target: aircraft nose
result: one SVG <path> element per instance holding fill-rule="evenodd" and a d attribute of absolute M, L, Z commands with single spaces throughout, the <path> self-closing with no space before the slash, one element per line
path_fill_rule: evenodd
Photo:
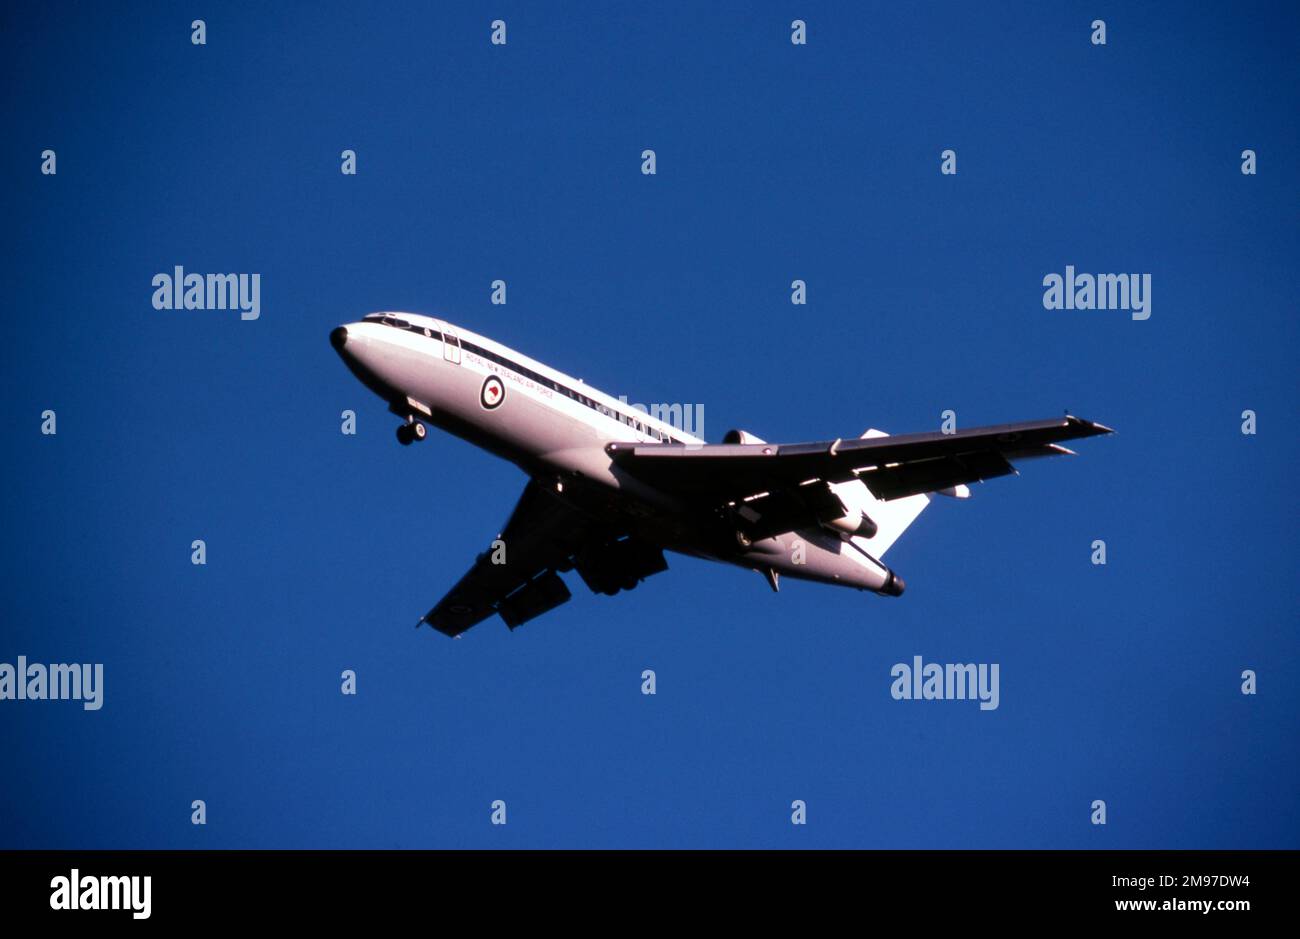
<path fill-rule="evenodd" d="M 342 351 L 348 339 L 348 333 L 345 326 L 339 326 L 332 330 L 330 334 L 330 343 L 336 351 Z"/>

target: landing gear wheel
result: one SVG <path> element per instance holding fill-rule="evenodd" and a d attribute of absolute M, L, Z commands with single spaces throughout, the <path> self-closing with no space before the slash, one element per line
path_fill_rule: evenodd
<path fill-rule="evenodd" d="M 427 429 L 420 421 L 410 420 L 398 426 L 396 433 L 398 441 L 405 446 L 425 439 L 427 435 Z"/>
<path fill-rule="evenodd" d="M 747 549 L 752 545 L 752 541 L 744 531 L 738 529 L 735 533 L 735 538 L 738 545 L 743 549 Z"/>

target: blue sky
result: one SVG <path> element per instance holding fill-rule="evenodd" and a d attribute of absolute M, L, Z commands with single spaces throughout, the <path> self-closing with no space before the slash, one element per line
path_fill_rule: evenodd
<path fill-rule="evenodd" d="M 0 701 L 0 847 L 1300 847 L 1300 698 L 1296 651 L 1296 322 L 1297 12 L 1288 5 L 1075 5 L 643 4 L 265 5 L 49 5 L 3 12 L 5 326 L 1 661 L 104 662 L 105 706 Z M 901 600 L 793 583 L 774 596 L 756 574 L 670 555 L 671 571 L 616 599 L 593 596 L 571 575 L 574 601 L 513 633 L 492 619 L 456 643 L 414 625 L 497 533 L 526 480 L 518 470 L 440 432 L 414 449 L 396 445 L 393 417 L 348 374 L 326 341 L 331 327 L 382 308 L 439 314 L 632 401 L 703 403 L 709 440 L 736 426 L 780 442 L 935 429 L 945 408 L 965 427 L 1074 412 L 1120 431 L 926 511 L 888 558 L 910 587 Z M 173 268 L 262 274 L 262 317 L 152 309 L 150 278 Z M 891 700 L 889 668 L 912 660 L 1000 663 L 1001 706 Z M 1065 269 L 1152 274 L 1152 315 L 1043 309 L 1041 278 Z M 509 825 L 488 824 L 493 799 L 507 801 Z M 794 17 L 808 21 L 808 45 L 788 42 Z M 487 42 L 496 17 L 509 23 L 505 48 Z M 189 43 L 194 17 L 207 18 L 207 46 Z M 808 282 L 808 305 L 789 304 L 792 279 Z M 357 436 L 339 434 L 342 409 L 357 410 Z M 339 174 L 342 149 L 358 152 L 357 176 Z M 957 176 L 938 173 L 943 149 L 957 150 Z M 345 668 L 358 672 L 358 696 L 338 693 Z M 207 801 L 208 825 L 190 825 L 191 800 Z M 509 282 L 505 307 L 488 302 L 493 279 Z M 642 669 L 657 671 L 658 695 L 640 695 Z M 1093 799 L 1107 801 L 1108 825 L 1088 823 Z M 44 409 L 58 412 L 58 436 L 39 434 Z M 1259 694 L 1239 693 L 1245 668 L 1258 670 Z M 208 565 L 190 564 L 192 539 L 207 541 Z M 808 825 L 790 825 L 792 800 L 808 803 Z M 644 148 L 657 151 L 658 175 L 639 173 Z M 1239 172 L 1244 148 L 1257 150 L 1258 175 Z M 57 151 L 57 176 L 39 174 L 45 148 Z M 1107 20 L 1107 45 L 1088 42 L 1096 17 Z M 1089 563 L 1095 538 L 1107 541 L 1107 566 Z M 1258 412 L 1258 434 L 1239 432 L 1245 408 Z"/>

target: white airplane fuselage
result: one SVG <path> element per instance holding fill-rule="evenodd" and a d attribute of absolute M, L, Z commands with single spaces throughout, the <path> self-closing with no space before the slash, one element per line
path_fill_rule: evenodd
<path fill-rule="evenodd" d="M 704 441 L 486 337 L 438 319 L 407 313 L 373 314 L 333 330 L 330 342 L 354 374 L 407 423 L 398 432 L 404 444 L 423 437 L 422 422 L 439 427 L 510 461 L 578 511 L 620 525 L 640 539 L 674 552 L 725 562 L 764 573 L 775 587 L 777 575 L 899 595 L 904 585 L 870 550 L 870 540 L 820 525 L 747 542 L 727 520 L 726 513 L 703 512 L 682 495 L 652 487 L 616 465 L 605 448 L 612 443 L 701 445 Z"/>

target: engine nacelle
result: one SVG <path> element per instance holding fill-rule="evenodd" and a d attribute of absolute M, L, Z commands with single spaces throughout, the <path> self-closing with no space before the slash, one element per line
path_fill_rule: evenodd
<path fill-rule="evenodd" d="M 728 444 L 760 444 L 768 442 L 740 429 L 731 429 L 723 436 L 723 443 Z"/>
<path fill-rule="evenodd" d="M 871 538 L 875 536 L 878 530 L 877 524 L 859 508 L 854 507 L 849 509 L 845 515 L 839 518 L 824 523 L 829 527 L 854 535 L 860 535 L 867 538 Z"/>

